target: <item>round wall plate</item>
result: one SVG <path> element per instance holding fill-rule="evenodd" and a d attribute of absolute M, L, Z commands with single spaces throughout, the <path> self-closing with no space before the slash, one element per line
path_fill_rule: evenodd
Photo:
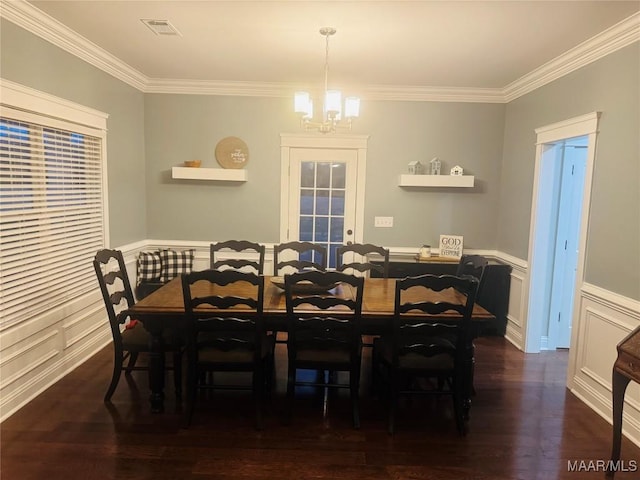
<path fill-rule="evenodd" d="M 245 142 L 239 138 L 231 136 L 232 137 L 226 137 L 219 141 L 215 149 L 215 155 L 216 159 L 221 166 L 226 169 L 240 169 L 244 167 L 248 161 L 249 157 L 249 153 L 248 148 Z"/>

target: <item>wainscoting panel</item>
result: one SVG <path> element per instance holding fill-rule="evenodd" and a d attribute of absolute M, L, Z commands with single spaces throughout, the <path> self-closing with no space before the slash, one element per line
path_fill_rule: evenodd
<path fill-rule="evenodd" d="M 498 261 L 512 266 L 511 276 L 509 302 L 505 338 L 520 350 L 524 350 L 525 320 L 526 291 L 525 282 L 527 271 L 527 265 L 524 261 L 501 252 L 494 252 L 493 257 Z"/>
<path fill-rule="evenodd" d="M 524 288 L 524 275 L 518 270 L 514 268 L 511 274 L 511 281 L 510 290 L 507 328 L 505 337 L 515 346 L 520 350 L 524 350 L 524 321 L 523 323 L 524 314 L 525 296 L 526 292 Z"/>
<path fill-rule="evenodd" d="M 14 325 L 0 333 L 1 348 L 0 353 L 0 410 L 1 414 L 0 421 L 6 418 L 41 392 L 81 364 L 112 340 L 101 296 L 96 292 L 82 297 L 22 323 Z"/>
<path fill-rule="evenodd" d="M 574 325 L 578 330 L 575 335 L 572 354 L 574 358 L 570 362 L 568 378 L 568 385 L 572 392 L 590 406 L 604 418 L 611 422 L 612 418 L 612 369 L 617 356 L 616 346 L 625 336 L 640 324 L 640 303 L 585 283 L 581 291 L 579 306 L 579 315 Z M 626 391 L 623 421 L 623 431 L 635 444 L 640 445 L 640 387 L 632 381 Z"/>
<path fill-rule="evenodd" d="M 109 325 L 102 297 L 96 279 L 95 290 L 19 324 L 12 325 L 0 331 L 0 422 L 8 417 L 44 390 L 70 372 L 112 341 Z M 141 243 L 122 248 L 128 273 L 132 282 L 135 282 L 135 268 L 137 253 L 145 244 Z M 94 271 L 90 261 L 86 267 Z M 89 401 L 103 401 L 101 397 Z"/>

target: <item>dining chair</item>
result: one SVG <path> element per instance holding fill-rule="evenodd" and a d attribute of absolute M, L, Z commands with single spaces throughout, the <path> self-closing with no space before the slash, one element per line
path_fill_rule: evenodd
<path fill-rule="evenodd" d="M 308 386 L 320 388 L 324 391 L 340 388 L 349 389 L 352 408 L 352 421 L 355 428 L 360 428 L 359 405 L 359 393 L 362 345 L 360 330 L 360 320 L 362 309 L 364 278 L 339 272 L 308 271 L 285 275 L 285 290 L 287 317 L 287 340 L 288 362 L 287 397 L 287 423 L 292 418 L 296 386 Z M 315 380 L 306 381 L 299 379 L 297 374 L 299 370 L 310 370 L 320 373 Z M 348 372 L 349 379 L 348 383 L 338 381 L 338 372 Z"/>
<path fill-rule="evenodd" d="M 291 273 L 308 269 L 312 269 L 322 271 L 326 271 L 327 261 L 327 250 L 324 245 L 300 241 L 293 241 L 274 245 L 274 276 L 281 276 L 287 273 Z"/>
<path fill-rule="evenodd" d="M 272 381 L 274 346 L 274 337 L 265 331 L 263 319 L 264 277 L 253 273 L 230 270 L 206 270 L 181 276 L 187 329 L 187 406 L 185 414 L 185 427 L 190 425 L 199 391 L 219 389 L 230 390 L 250 390 L 253 396 L 256 429 L 263 429 L 263 401 Z M 219 383 L 215 377 L 215 372 L 251 372 L 251 385 Z"/>
<path fill-rule="evenodd" d="M 104 398 L 104 402 L 109 402 L 119 382 L 122 370 L 128 375 L 135 370 L 148 370 L 148 366 L 137 366 L 136 363 L 140 353 L 148 353 L 150 349 L 150 335 L 138 321 L 130 318 L 128 311 L 135 303 L 132 289 L 126 269 L 122 252 L 118 250 L 102 249 L 97 252 L 94 258 L 93 263 L 107 312 L 113 341 L 114 353 L 114 360 L 112 378 Z M 167 368 L 174 371 L 174 376 L 176 397 L 180 398 L 182 391 L 181 359 L 184 348 L 182 337 L 176 332 L 167 331 L 164 336 L 165 351 L 173 354 L 173 363 Z"/>
<path fill-rule="evenodd" d="M 371 244 L 352 243 L 352 244 L 339 246 L 336 251 L 337 255 L 337 271 L 357 271 L 361 273 L 372 271 L 376 271 L 384 278 L 389 278 L 389 250 L 383 247 Z M 370 255 L 382 258 L 382 264 L 371 263 Z M 360 261 L 356 261 L 355 255 L 359 256 Z"/>
<path fill-rule="evenodd" d="M 484 275 L 488 262 L 487 258 L 481 255 L 464 254 L 461 257 L 456 270 L 456 276 L 471 275 L 478 279 L 479 286 L 477 287 L 480 292 L 482 288 Z"/>
<path fill-rule="evenodd" d="M 451 395 L 458 432 L 464 436 L 467 431 L 466 421 L 468 417 L 472 363 L 471 336 L 471 318 L 479 280 L 472 277 L 460 277 L 449 275 L 427 275 L 396 280 L 394 316 L 390 322 L 390 333 L 375 340 L 372 356 L 373 381 L 375 389 L 380 389 L 385 380 L 389 397 L 388 433 L 394 434 L 399 396 L 417 394 Z M 436 301 L 429 291 L 441 292 L 450 288 L 455 293 L 445 300 L 441 297 Z M 459 318 L 446 320 L 446 316 L 452 314 Z"/>
<path fill-rule="evenodd" d="M 213 243 L 210 246 L 210 269 L 220 269 L 229 268 L 244 271 L 253 271 L 259 275 L 263 275 L 265 256 L 265 246 L 258 243 L 244 240 L 229 240 L 221 242 Z M 234 255 L 231 259 L 227 253 L 232 252 Z M 238 254 L 242 255 L 244 258 L 239 258 Z"/>
<path fill-rule="evenodd" d="M 488 265 L 488 260 L 482 255 L 463 254 L 461 257 L 457 267 L 456 274 L 458 276 L 470 275 L 474 277 L 478 280 L 478 292 L 476 298 L 481 298 L 480 296 L 484 287 L 485 272 Z M 472 392 L 475 393 L 474 378 L 473 370 L 471 374 L 472 376 L 471 382 L 472 388 Z M 472 343 L 473 355 L 475 359 L 475 343 Z"/>

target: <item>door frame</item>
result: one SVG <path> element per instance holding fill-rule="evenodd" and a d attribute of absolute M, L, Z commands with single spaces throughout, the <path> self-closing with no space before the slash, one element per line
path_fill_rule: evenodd
<path fill-rule="evenodd" d="M 546 281 L 549 272 L 548 263 L 544 256 L 546 247 L 543 232 L 549 224 L 548 213 L 539 202 L 545 190 L 542 164 L 544 155 L 550 144 L 554 144 L 566 139 L 583 136 L 588 136 L 587 160 L 584 179 L 583 202 L 580 222 L 578 246 L 579 250 L 574 289 L 574 302 L 569 364 L 567 379 L 572 378 L 575 367 L 575 357 L 579 319 L 580 292 L 584 279 L 584 269 L 591 201 L 591 194 L 598 124 L 600 112 L 594 112 L 536 129 L 537 138 L 528 254 L 528 271 L 525 280 L 525 291 L 528 292 L 524 307 L 526 318 L 524 337 L 524 351 L 528 353 L 536 353 L 540 351 L 541 335 L 545 317 L 541 313 L 549 304 L 544 302 Z"/>
<path fill-rule="evenodd" d="M 291 149 L 302 148 L 353 150 L 357 150 L 355 223 L 354 230 L 354 242 L 362 242 L 364 225 L 364 212 L 366 169 L 366 163 L 368 135 L 358 135 L 342 134 L 338 135 L 296 134 L 282 133 L 281 138 L 281 183 L 280 218 L 280 242 L 290 241 L 288 234 L 290 186 L 290 159 Z"/>

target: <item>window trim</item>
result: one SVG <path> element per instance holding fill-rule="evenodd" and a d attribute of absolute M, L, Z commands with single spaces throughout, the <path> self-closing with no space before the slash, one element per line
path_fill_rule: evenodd
<path fill-rule="evenodd" d="M 71 128 L 77 132 L 96 137 L 100 139 L 101 194 L 102 214 L 102 243 L 105 247 L 109 247 L 108 196 L 107 169 L 107 154 L 106 150 L 107 134 L 106 122 L 108 114 L 38 91 L 4 79 L 0 78 L 0 116 L 7 118 L 21 117 L 30 121 L 37 119 L 34 123 L 41 124 L 55 128 L 59 128 L 64 124 L 66 129 Z M 25 319 L 6 319 L 2 324 L 2 329 L 21 322 Z"/>

